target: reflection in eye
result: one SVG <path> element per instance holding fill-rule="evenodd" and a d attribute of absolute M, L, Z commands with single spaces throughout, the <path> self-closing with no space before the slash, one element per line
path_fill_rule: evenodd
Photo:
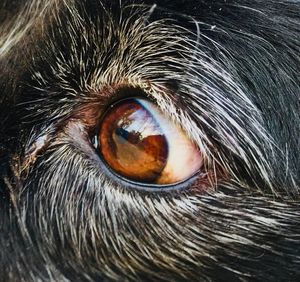
<path fill-rule="evenodd" d="M 144 99 L 134 98 L 130 98 L 121 101 L 113 105 L 109 111 L 104 115 L 97 137 L 99 154 L 113 171 L 121 176 L 133 181 L 151 184 L 160 184 L 164 185 L 182 182 L 193 176 L 200 168 L 202 164 L 202 158 L 200 153 L 181 128 L 176 125 L 162 113 L 154 103 Z"/>

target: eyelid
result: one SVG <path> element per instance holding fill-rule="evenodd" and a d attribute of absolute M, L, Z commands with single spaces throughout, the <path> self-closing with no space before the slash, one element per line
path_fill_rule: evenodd
<path fill-rule="evenodd" d="M 138 183 L 134 181 L 132 181 L 120 175 L 115 173 L 99 158 L 97 160 L 97 164 L 98 166 L 105 174 L 107 176 L 114 181 L 118 183 L 118 187 L 120 185 L 125 189 L 129 191 L 132 190 L 136 190 L 140 192 L 151 193 L 161 193 L 178 192 L 183 191 L 187 189 L 193 185 L 197 180 L 197 174 L 196 172 L 193 176 L 186 180 L 178 183 L 165 185 L 157 184 Z"/>

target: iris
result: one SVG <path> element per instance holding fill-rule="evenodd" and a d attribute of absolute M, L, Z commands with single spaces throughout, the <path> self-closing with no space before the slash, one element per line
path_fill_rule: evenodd
<path fill-rule="evenodd" d="M 103 117 L 98 132 L 98 151 L 102 158 L 113 171 L 123 177 L 136 182 L 151 184 L 158 184 L 165 185 L 178 183 L 186 180 L 195 174 L 202 167 L 202 159 L 201 154 L 197 148 L 182 129 L 177 125 L 156 106 L 156 104 L 148 100 L 140 98 L 129 98 L 113 104 Z"/>

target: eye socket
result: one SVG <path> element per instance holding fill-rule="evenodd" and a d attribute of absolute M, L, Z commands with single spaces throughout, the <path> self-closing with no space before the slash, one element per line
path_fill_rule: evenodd
<path fill-rule="evenodd" d="M 115 103 L 111 107 L 104 115 L 97 134 L 95 137 L 99 154 L 112 171 L 123 178 L 142 184 L 171 185 L 185 181 L 192 177 L 202 167 L 202 156 L 196 147 L 181 128 L 168 119 L 155 104 L 145 99 L 137 98 L 130 98 Z"/>

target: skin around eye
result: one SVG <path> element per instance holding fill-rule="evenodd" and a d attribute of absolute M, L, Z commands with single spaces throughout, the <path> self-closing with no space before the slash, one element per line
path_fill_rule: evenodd
<path fill-rule="evenodd" d="M 142 183 L 167 185 L 182 182 L 193 176 L 202 167 L 202 158 L 199 151 L 181 128 L 173 123 L 169 118 L 165 116 L 155 104 L 147 100 L 138 98 L 129 98 L 121 101 L 113 105 L 105 114 L 102 120 L 97 137 L 98 141 L 98 150 L 103 159 L 112 170 L 121 176 L 133 181 Z"/>

